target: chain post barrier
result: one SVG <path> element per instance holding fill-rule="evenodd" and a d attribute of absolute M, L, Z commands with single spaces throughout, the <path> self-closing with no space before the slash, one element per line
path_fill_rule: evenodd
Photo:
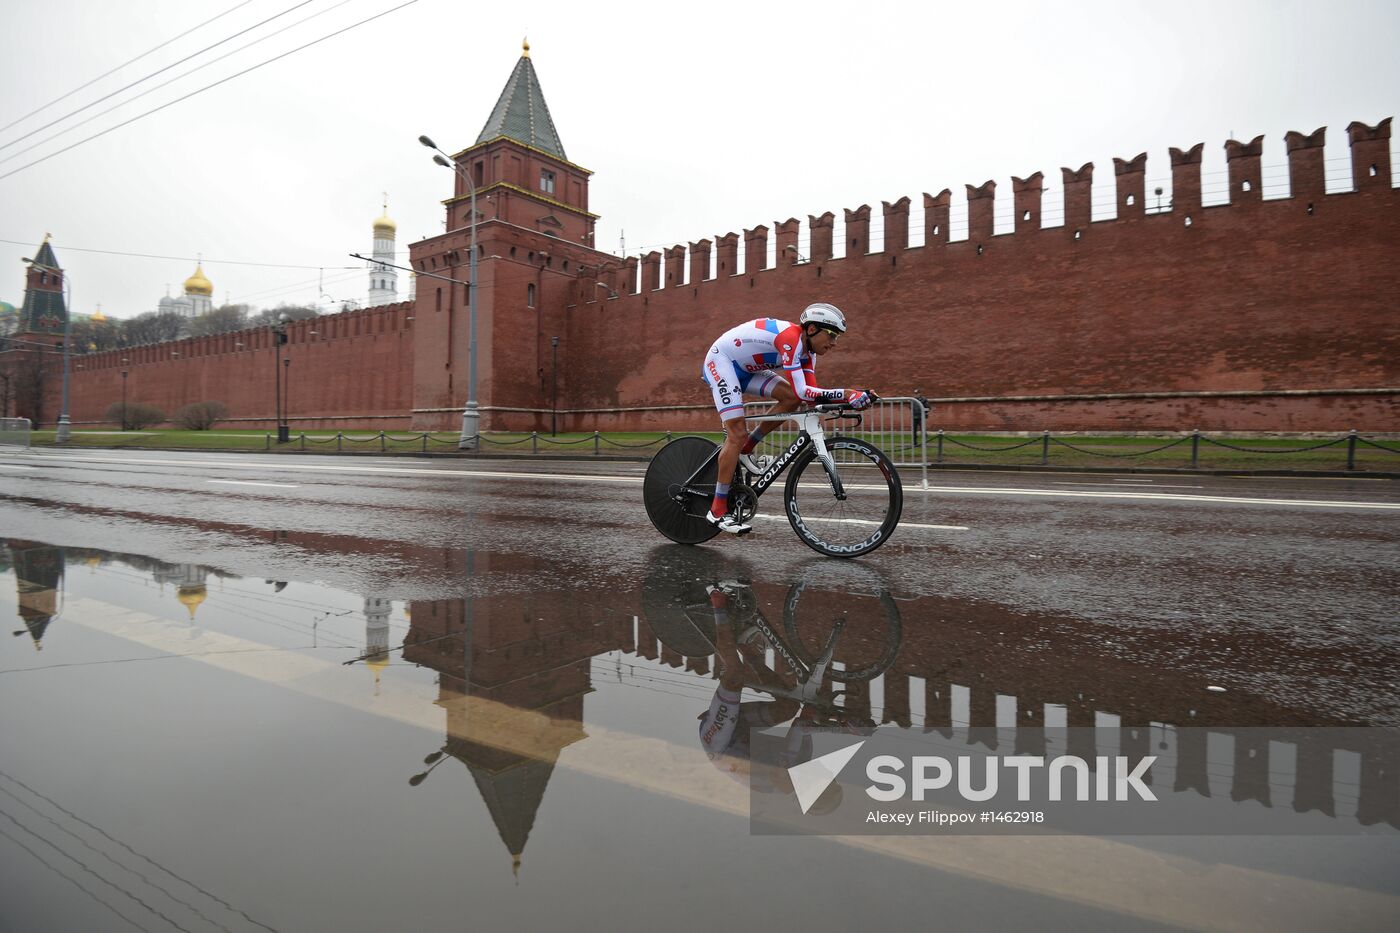
<path fill-rule="evenodd" d="M 1050 431 L 1044 430 L 1042 437 L 1042 456 L 1041 465 L 1048 465 L 1050 436 Z"/>
<path fill-rule="evenodd" d="M 380 431 L 379 434 L 379 438 L 381 445 L 381 452 L 385 452 L 387 450 L 386 435 L 384 431 Z"/>
<path fill-rule="evenodd" d="M 600 455 L 601 433 L 595 430 L 594 435 L 594 455 L 596 456 Z"/>
<path fill-rule="evenodd" d="M 942 464 L 944 457 L 944 439 L 945 433 L 943 429 L 937 430 L 936 462 Z"/>
<path fill-rule="evenodd" d="M 1192 435 L 1191 466 L 1192 469 L 1199 469 L 1199 463 L 1200 429 L 1194 429 Z"/>
<path fill-rule="evenodd" d="M 538 433 L 531 431 L 532 455 L 538 455 Z"/>
<path fill-rule="evenodd" d="M 1355 457 L 1357 442 L 1357 433 L 1355 429 L 1351 429 L 1348 434 L 1347 471 L 1355 471 Z"/>

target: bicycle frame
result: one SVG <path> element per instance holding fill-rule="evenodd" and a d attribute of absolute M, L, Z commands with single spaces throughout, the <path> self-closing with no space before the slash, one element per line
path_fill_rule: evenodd
<path fill-rule="evenodd" d="M 775 696 L 794 700 L 800 703 L 833 708 L 837 708 L 836 699 L 845 694 L 845 690 L 834 687 L 822 689 L 846 621 L 837 617 L 820 656 L 809 663 L 793 650 L 782 633 L 769 621 L 761 610 L 755 607 L 743 616 L 740 624 L 752 623 L 793 675 L 795 687 L 778 686 L 768 680 L 745 678 L 745 686 Z M 686 610 L 709 614 L 712 610 L 708 604 L 695 604 Z"/>
<path fill-rule="evenodd" d="M 774 422 L 795 421 L 799 428 L 799 435 L 751 486 L 756 498 L 773 485 L 790 464 L 810 445 L 815 451 L 815 456 L 823 463 L 837 499 L 845 499 L 845 491 L 825 441 L 826 435 L 822 425 L 822 420 L 834 420 L 844 417 L 854 418 L 859 423 L 860 415 L 851 413 L 843 406 L 830 408 L 820 405 L 810 409 L 786 414 L 753 416 L 745 419 L 754 422 Z M 700 496 L 710 496 L 714 491 L 694 486 L 696 479 L 718 459 L 721 448 L 717 448 L 711 456 L 680 485 L 679 492 Z"/>
<path fill-rule="evenodd" d="M 843 690 L 830 690 L 827 697 L 822 697 L 822 685 L 831 662 L 844 622 L 837 619 L 822 653 L 810 667 L 806 664 L 789 649 L 785 641 L 772 627 L 760 612 L 755 612 L 755 624 L 761 633 L 796 676 L 797 685 L 795 689 L 778 689 L 771 686 L 753 686 L 775 696 L 783 696 L 805 704 L 822 704 L 828 700 L 834 705 L 835 698 L 843 694 Z"/>

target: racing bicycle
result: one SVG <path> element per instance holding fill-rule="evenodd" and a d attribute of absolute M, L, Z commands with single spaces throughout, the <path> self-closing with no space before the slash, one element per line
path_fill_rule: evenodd
<path fill-rule="evenodd" d="M 767 619 L 750 584 L 741 579 L 721 579 L 721 575 L 735 573 L 738 568 L 702 565 L 680 560 L 675 568 L 659 564 L 643 582 L 642 615 L 662 644 L 686 658 L 716 655 L 717 621 L 708 593 L 718 587 L 727 594 L 727 616 L 736 631 L 751 633 L 743 639 L 762 648 L 771 648 L 787 675 L 778 679 L 771 676 L 746 679 L 745 686 L 834 714 L 846 712 L 842 702 L 846 684 L 872 681 L 889 669 L 897 658 L 903 638 L 900 614 L 892 594 L 871 568 L 844 564 L 851 572 L 832 576 L 828 564 L 811 566 L 788 589 L 782 605 L 782 627 Z"/>
<path fill-rule="evenodd" d="M 902 510 L 902 485 L 894 463 L 885 453 L 861 438 L 837 434 L 828 438 L 825 424 L 840 420 L 860 422 L 860 415 L 847 403 L 832 403 L 786 414 L 749 416 L 748 422 L 795 422 L 800 433 L 760 475 L 738 467 L 730 487 L 730 509 L 743 524 L 755 519 L 760 496 L 791 467 L 783 492 L 784 510 L 794 531 L 805 544 L 826 556 L 848 558 L 868 554 L 887 541 L 897 526 Z M 642 489 L 648 516 L 659 532 L 677 543 L 696 545 L 714 537 L 720 531 L 705 518 L 714 495 L 720 447 L 706 438 L 685 435 L 670 442 L 651 460 Z"/>

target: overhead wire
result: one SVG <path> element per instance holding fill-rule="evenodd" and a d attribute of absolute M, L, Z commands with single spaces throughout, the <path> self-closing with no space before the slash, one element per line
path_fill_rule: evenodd
<path fill-rule="evenodd" d="M 112 836 L 100 827 L 84 819 L 46 795 L 38 791 L 14 776 L 0 770 L 0 778 L 4 778 L 44 801 L 76 822 L 92 830 L 104 838 L 152 866 L 214 901 L 230 911 L 237 913 L 254 925 L 270 931 L 270 933 L 278 933 L 274 929 L 252 918 L 245 912 L 219 897 L 215 894 L 173 871 L 164 865 L 139 852 L 126 843 Z"/>
<path fill-rule="evenodd" d="M 0 128 L 1 133 L 58 103 L 170 44 L 181 39 L 252 2 L 252 0 L 243 0 L 227 10 L 157 45 L 39 107 Z"/>
<path fill-rule="evenodd" d="M 130 118 L 115 125 L 9 171 L 0 176 L 2 180 L 131 124 L 228 82 L 236 79 L 268 65 L 398 11 L 419 1 L 405 0 L 395 6 L 263 61 L 175 99 Z"/>
<path fill-rule="evenodd" d="M 41 855 L 4 830 L 0 828 L 0 836 L 10 840 L 14 844 L 25 851 L 40 864 L 71 883 L 93 900 L 110 911 L 133 928 L 144 933 L 146 928 L 120 912 L 114 905 L 100 897 L 73 877 L 52 864 Z"/>
<path fill-rule="evenodd" d="M 138 878 L 147 885 L 163 894 L 172 901 L 192 911 L 202 920 L 215 926 L 227 933 L 234 933 L 229 927 L 215 919 L 206 915 L 195 905 L 175 894 L 162 885 L 129 866 L 123 864 L 115 859 L 109 854 L 94 846 L 72 830 L 62 825 L 52 817 L 4 787 L 0 785 L 0 793 L 9 797 L 48 823 L 57 830 L 73 839 L 80 845 L 104 859 L 113 866 Z"/>
<path fill-rule="evenodd" d="M 329 13 L 352 1 L 341 0 L 332 6 L 314 13 L 200 65 L 131 97 L 121 101 L 106 109 L 88 117 L 4 158 L 0 158 L 0 164 L 10 161 L 63 136 L 89 123 L 130 104 L 149 94 L 166 87 L 230 57 L 297 27 L 311 20 Z"/>
<path fill-rule="evenodd" d="M 138 258 L 143 258 L 225 265 L 237 265 L 272 268 L 305 269 L 361 269 L 357 266 L 307 265 L 214 259 L 203 257 L 172 256 L 78 247 L 64 245 L 60 247 L 63 251 L 80 252 Z M 9 239 L 0 239 L 0 243 L 32 247 L 32 242 Z"/>
<path fill-rule="evenodd" d="M 62 116 L 0 145 L 0 150 L 5 149 L 44 130 L 54 126 L 100 103 L 221 45 L 283 16 L 316 0 L 302 0 L 294 6 L 241 30 L 189 55 L 125 85 Z"/>

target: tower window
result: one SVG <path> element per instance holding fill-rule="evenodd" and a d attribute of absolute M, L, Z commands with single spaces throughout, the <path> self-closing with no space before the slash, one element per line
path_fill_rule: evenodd
<path fill-rule="evenodd" d="M 554 194 L 556 189 L 556 176 L 554 172 L 542 168 L 540 178 L 540 190 L 548 194 Z"/>
<path fill-rule="evenodd" d="M 527 285 L 527 308 L 533 308 L 536 306 L 536 286 L 532 283 Z"/>

